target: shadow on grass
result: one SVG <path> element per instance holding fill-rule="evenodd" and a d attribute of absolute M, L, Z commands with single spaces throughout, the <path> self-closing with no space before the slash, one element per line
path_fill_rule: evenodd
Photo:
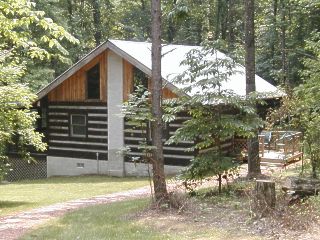
<path fill-rule="evenodd" d="M 101 175 L 84 175 L 80 176 L 67 176 L 51 177 L 46 179 L 30 180 L 23 180 L 15 182 L 12 183 L 17 184 L 57 184 L 78 183 L 104 183 L 108 182 L 111 183 L 132 182 L 143 182 L 147 181 L 147 178 L 141 177 L 127 177 L 123 178 L 117 177 L 112 177 Z"/>
<path fill-rule="evenodd" d="M 0 210 L 3 209 L 14 208 L 25 205 L 29 205 L 30 203 L 30 202 L 14 201 L 0 201 Z"/>

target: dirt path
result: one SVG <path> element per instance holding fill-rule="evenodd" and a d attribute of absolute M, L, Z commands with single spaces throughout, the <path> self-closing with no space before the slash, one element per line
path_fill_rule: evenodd
<path fill-rule="evenodd" d="M 73 200 L 66 202 L 47 206 L 26 211 L 16 214 L 3 217 L 0 217 L 0 240 L 11 240 L 19 238 L 32 228 L 40 224 L 42 224 L 52 219 L 63 215 L 68 212 L 81 208 L 93 205 L 100 204 L 110 203 L 138 198 L 148 196 L 150 193 L 150 187 L 144 187 L 138 189 L 104 195 L 88 198 Z"/>

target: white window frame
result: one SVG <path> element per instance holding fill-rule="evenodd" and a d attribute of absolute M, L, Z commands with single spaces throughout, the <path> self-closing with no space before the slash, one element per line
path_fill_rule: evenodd
<path fill-rule="evenodd" d="M 84 114 L 70 114 L 70 136 L 73 137 L 86 137 L 87 130 L 86 126 L 87 128 L 87 116 Z M 86 133 L 84 134 L 74 134 L 73 131 L 73 126 L 82 126 L 86 128 Z M 73 121 L 73 116 L 80 116 L 84 117 L 84 124 L 73 124 L 72 119 Z"/>

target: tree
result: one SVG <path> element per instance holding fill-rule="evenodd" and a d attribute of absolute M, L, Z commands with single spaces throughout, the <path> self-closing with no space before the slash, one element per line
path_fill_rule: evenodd
<path fill-rule="evenodd" d="M 152 145 L 154 146 L 152 158 L 153 174 L 153 178 L 155 198 L 156 201 L 159 202 L 167 201 L 168 195 L 166 185 L 164 170 L 164 162 L 163 149 L 162 134 L 163 130 L 162 117 L 162 86 L 161 63 L 161 48 L 162 50 L 161 41 L 161 0 L 152 0 L 152 9 L 151 7 L 152 15 L 152 74 L 151 78 L 152 110 L 152 117 L 153 117 L 151 134 L 152 140 Z"/>
<path fill-rule="evenodd" d="M 318 32 L 314 32 L 312 37 L 306 42 L 307 49 L 309 52 L 309 56 L 304 58 L 305 70 L 301 72 L 301 76 L 305 81 L 294 89 L 292 93 L 285 97 L 280 108 L 272 112 L 269 117 L 269 121 L 272 127 L 293 128 L 298 130 L 303 133 L 304 146 L 310 158 L 312 170 L 312 177 L 317 179 L 320 166 L 320 131 L 319 127 L 320 123 L 320 117 L 319 112 L 320 106 L 319 102 L 320 96 L 320 61 L 319 63 L 320 55 L 320 35 Z"/>
<path fill-rule="evenodd" d="M 256 89 L 255 84 L 255 46 L 254 15 L 255 10 L 254 5 L 254 0 L 245 0 L 245 19 L 246 17 L 245 24 L 245 45 L 246 53 L 245 58 L 246 80 L 246 94 L 249 95 L 255 92 Z M 259 158 L 259 148 L 258 133 L 258 129 L 255 130 L 255 135 L 248 139 L 247 143 L 248 147 L 248 177 L 252 178 L 253 177 L 257 177 L 261 172 Z"/>
<path fill-rule="evenodd" d="M 252 97 L 245 99 L 228 89 L 224 89 L 223 86 L 236 71 L 236 67 L 237 63 L 216 50 L 219 44 L 208 44 L 201 48 L 197 48 L 189 52 L 182 64 L 187 66 L 187 70 L 176 79 L 177 83 L 184 85 L 185 87 L 182 91 L 193 97 L 182 97 L 179 102 L 173 102 L 173 106 L 181 110 L 182 105 L 185 111 L 190 115 L 191 119 L 186 121 L 181 128 L 177 130 L 174 136 L 170 138 L 169 143 L 184 141 L 193 141 L 194 145 L 190 150 L 195 151 L 196 155 L 183 175 L 187 181 L 197 180 L 214 175 L 218 175 L 219 185 L 219 192 L 221 192 L 222 182 L 222 175 L 227 175 L 237 168 L 232 152 L 224 147 L 227 141 L 231 141 L 235 135 L 246 137 L 252 136 L 253 131 L 261 126 L 262 122 L 255 113 L 254 104 L 257 101 Z"/>
<path fill-rule="evenodd" d="M 44 12 L 35 10 L 35 4 L 27 0 L 9 0 L 5 1 L 0 1 L 0 147 L 0 179 L 5 175 L 8 170 L 7 146 L 18 140 L 19 149 L 21 154 L 30 161 L 30 155 L 27 150 L 27 146 L 32 146 L 42 152 L 46 147 L 42 140 L 42 135 L 36 132 L 34 128 L 37 114 L 29 109 L 37 97 L 30 90 L 27 83 L 23 83 L 23 76 L 27 69 L 27 62 L 48 59 L 54 55 L 59 58 L 64 58 L 68 53 L 66 49 L 59 43 L 64 40 L 75 43 L 78 41 L 73 37 L 60 26 L 52 22 L 52 20 L 44 16 Z"/>
<path fill-rule="evenodd" d="M 31 160 L 30 156 L 25 146 L 32 145 L 37 151 L 44 151 L 47 145 L 42 142 L 42 135 L 34 130 L 34 124 L 37 118 L 36 112 L 29 111 L 32 105 L 32 102 L 37 98 L 28 88 L 25 84 L 21 84 L 16 80 L 24 74 L 24 68 L 10 61 L 10 53 L 4 51 L 0 51 L 0 182 L 10 169 L 7 154 L 7 148 L 9 144 L 16 144 L 15 140 L 18 140 L 18 149 L 21 156 L 27 160 Z"/>

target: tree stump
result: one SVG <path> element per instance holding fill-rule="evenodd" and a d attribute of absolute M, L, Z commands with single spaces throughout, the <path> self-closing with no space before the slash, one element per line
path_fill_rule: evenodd
<path fill-rule="evenodd" d="M 276 200 L 275 183 L 274 181 L 266 180 L 256 180 L 256 206 L 261 215 L 262 216 L 266 215 L 270 210 L 275 208 Z"/>

